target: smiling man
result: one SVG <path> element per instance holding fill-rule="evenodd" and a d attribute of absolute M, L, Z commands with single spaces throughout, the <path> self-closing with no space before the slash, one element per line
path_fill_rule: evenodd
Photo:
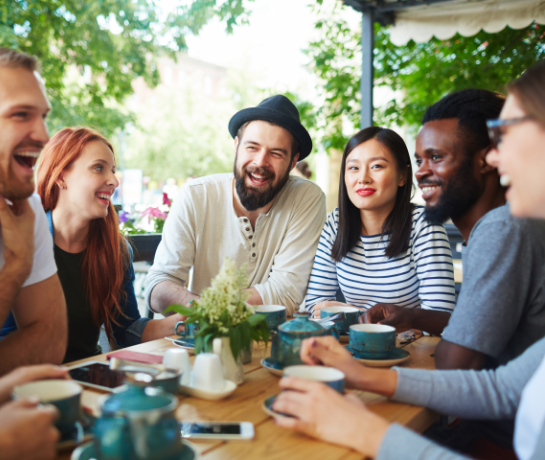
<path fill-rule="evenodd" d="M 225 257 L 229 256 L 240 266 L 245 263 L 249 279 L 249 303 L 254 305 L 267 304 L 284 305 L 291 314 L 299 307 L 303 300 L 320 234 L 326 217 L 325 196 L 314 182 L 289 175 L 297 162 L 306 157 L 312 149 L 312 142 L 306 129 L 301 125 L 297 108 L 285 96 L 277 95 L 264 100 L 256 107 L 244 109 L 233 116 L 229 123 L 229 131 L 234 139 L 235 155 L 234 173 L 212 175 L 194 180 L 184 185 L 175 200 L 164 228 L 163 237 L 147 280 L 146 299 L 152 311 L 161 312 L 171 304 L 189 305 L 207 287 L 218 273 Z M 191 267 L 193 271 L 189 286 L 189 274 Z"/>
<path fill-rule="evenodd" d="M 43 147 L 49 139 L 44 121 L 50 107 L 41 78 L 36 71 L 36 60 L 30 56 L 0 47 L 0 268 L 0 324 L 3 324 L 11 311 L 18 327 L 17 331 L 0 341 L 0 375 L 25 364 L 62 362 L 66 346 L 67 336 L 66 307 L 53 256 L 53 244 L 39 197 L 34 193 L 34 166 Z"/>

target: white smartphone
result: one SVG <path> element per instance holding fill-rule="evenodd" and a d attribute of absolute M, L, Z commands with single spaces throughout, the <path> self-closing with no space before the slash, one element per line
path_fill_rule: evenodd
<path fill-rule="evenodd" d="M 252 439 L 254 436 L 254 425 L 250 422 L 180 422 L 182 438 L 205 439 L 222 439 L 226 440 L 247 439 Z"/>
<path fill-rule="evenodd" d="M 89 361 L 69 368 L 69 374 L 71 378 L 84 386 L 110 392 L 116 392 L 125 388 L 123 382 L 124 374 L 110 369 L 108 364 L 97 361 Z"/>

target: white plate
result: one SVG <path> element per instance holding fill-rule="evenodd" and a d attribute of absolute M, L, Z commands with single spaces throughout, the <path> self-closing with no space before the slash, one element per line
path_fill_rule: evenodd
<path fill-rule="evenodd" d="M 226 379 L 224 389 L 220 391 L 212 391 L 201 389 L 191 386 L 179 385 L 179 390 L 187 395 L 203 399 L 212 400 L 219 400 L 224 398 L 228 396 L 234 392 L 237 387 L 236 383 Z"/>

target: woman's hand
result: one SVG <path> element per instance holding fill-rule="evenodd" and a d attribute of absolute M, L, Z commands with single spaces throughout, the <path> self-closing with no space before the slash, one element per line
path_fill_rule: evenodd
<path fill-rule="evenodd" d="M 281 379 L 279 385 L 284 391 L 276 399 L 273 405 L 275 411 L 291 415 L 293 417 L 275 417 L 275 422 L 278 426 L 302 432 L 310 436 L 329 442 L 345 446 L 358 451 L 367 457 L 376 457 L 382 441 L 389 425 L 387 421 L 368 410 L 363 402 L 355 394 L 342 395 L 324 384 L 291 377 Z"/>
<path fill-rule="evenodd" d="M 68 368 L 61 366 L 47 365 L 37 365 L 20 367 L 1 378 L 0 379 L 0 404 L 4 403 L 9 400 L 14 387 L 23 384 L 34 381 L 50 379 L 69 379 Z"/>
<path fill-rule="evenodd" d="M 344 373 L 347 386 L 354 388 L 358 388 L 362 379 L 362 375 L 366 370 L 361 364 L 356 361 L 343 345 L 342 345 L 332 336 L 316 337 L 303 340 L 300 355 L 303 362 L 309 365 L 323 365 L 336 368 Z"/>

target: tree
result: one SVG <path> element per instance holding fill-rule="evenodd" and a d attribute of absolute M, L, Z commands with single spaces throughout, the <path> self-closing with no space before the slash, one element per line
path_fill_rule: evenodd
<path fill-rule="evenodd" d="M 473 37 L 456 36 L 449 40 L 442 41 L 435 38 L 421 45 L 412 41 L 398 48 L 389 41 L 388 28 L 375 24 L 376 41 L 374 62 L 376 86 L 391 86 L 399 95 L 383 107 L 376 107 L 376 124 L 418 126 L 427 107 L 448 93 L 467 88 L 480 88 L 503 92 L 507 83 L 522 74 L 524 70 L 543 58 L 545 50 L 545 26 L 535 24 L 520 30 L 506 29 L 494 35 L 482 31 Z M 307 51 L 310 58 L 310 66 L 322 81 L 323 104 L 316 112 L 322 131 L 321 141 L 326 148 L 344 148 L 348 136 L 359 130 L 360 110 L 361 104 L 359 91 L 361 75 L 361 31 L 359 27 L 350 27 L 345 17 L 348 12 L 341 4 L 318 0 L 315 7 L 318 17 L 316 27 L 320 32 L 319 39 L 311 43 Z"/>
<path fill-rule="evenodd" d="M 83 124 L 101 129 L 104 134 L 109 135 L 130 118 L 130 114 L 119 107 L 126 96 L 132 93 L 131 81 L 141 75 L 150 86 L 155 86 L 159 78 L 155 59 L 164 52 L 174 58 L 177 52 L 186 48 L 186 34 L 196 34 L 213 16 L 225 21 L 228 32 L 240 22 L 247 22 L 247 12 L 245 5 L 254 0 L 193 0 L 188 4 L 181 4 L 167 12 L 158 0 L 110 0 L 92 1 L 70 0 L 0 0 L 0 46 L 11 47 L 39 57 L 53 107 L 49 125 L 55 129 L 68 125 Z M 71 69 L 78 70 L 70 78 Z"/>

